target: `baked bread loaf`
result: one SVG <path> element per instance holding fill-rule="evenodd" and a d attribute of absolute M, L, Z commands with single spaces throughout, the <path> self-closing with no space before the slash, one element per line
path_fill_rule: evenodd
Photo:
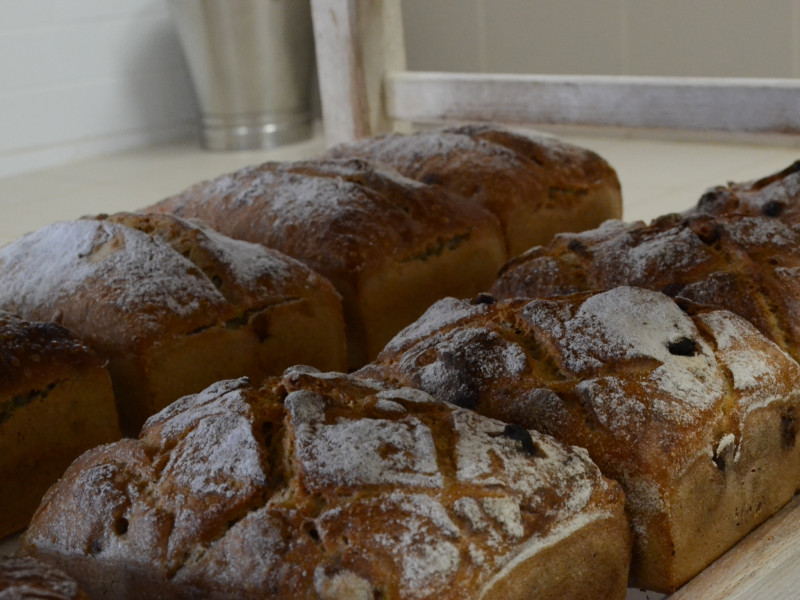
<path fill-rule="evenodd" d="M 0 310 L 0 538 L 25 527 L 48 487 L 57 480 L 73 459 L 89 448 L 121 437 L 109 374 L 97 356 L 63 328 L 51 323 L 29 322 Z"/>
<path fill-rule="evenodd" d="M 350 368 L 359 367 L 373 357 L 395 333 L 420 315 L 435 300 L 445 296 L 469 297 L 489 286 L 506 257 L 502 235 L 497 218 L 474 202 L 460 200 L 437 188 L 406 179 L 388 170 L 379 170 L 362 160 L 324 160 L 292 163 L 272 163 L 251 167 L 199 184 L 146 210 L 200 219 L 230 237 L 261 243 L 298 259 L 332 281 L 343 297 Z"/>
<path fill-rule="evenodd" d="M 586 290 L 603 290 L 622 285 L 645 287 L 700 303 L 723 307 L 747 319 L 796 359 L 800 357 L 800 230 L 777 219 L 736 215 L 715 217 L 706 215 L 684 216 L 675 214 L 662 217 L 647 225 L 641 222 L 626 224 L 611 220 L 599 228 L 577 234 L 562 234 L 546 247 L 534 249 L 504 266 L 491 291 L 497 298 L 550 296 Z"/>
<path fill-rule="evenodd" d="M 493 125 L 475 124 L 417 132 L 409 135 L 389 134 L 335 147 L 328 152 L 333 157 L 359 157 L 381 162 L 391 166 L 407 177 L 440 186 L 461 196 L 476 199 L 497 216 L 503 227 L 509 256 L 515 256 L 532 247 L 549 242 L 557 232 L 578 231 L 595 227 L 606 220 L 623 216 L 620 184 L 613 168 L 603 159 L 593 152 L 551 137 L 519 133 Z"/>
<path fill-rule="evenodd" d="M 785 169 L 757 180 L 740 183 L 731 183 L 708 190 L 700 199 L 696 206 L 684 214 L 705 214 L 717 216 L 737 214 L 752 216 L 776 217 L 793 224 L 800 222 L 800 160 Z"/>
<path fill-rule="evenodd" d="M 672 592 L 790 500 L 800 482 L 800 444 L 797 440 L 800 414 L 800 366 L 745 320 L 727 311 L 678 304 L 659 292 L 623 286 L 598 294 L 581 294 L 549 299 L 496 301 L 484 294 L 475 304 L 453 299 L 442 300 L 389 343 L 375 362 L 357 373 L 366 377 L 380 378 L 394 385 L 417 387 L 440 399 L 504 421 L 548 433 L 565 443 L 586 448 L 605 476 L 621 482 L 626 494 L 627 510 L 635 537 L 630 580 L 635 587 Z"/>
<path fill-rule="evenodd" d="M 145 418 L 187 393 L 195 392 L 222 378 L 247 375 L 258 381 L 293 364 L 309 364 L 327 369 L 343 369 L 346 355 L 340 299 L 331 284 L 299 262 L 267 248 L 227 238 L 210 229 L 169 215 L 125 214 L 57 223 L 23 237 L 0 249 L 0 306 L 28 318 L 61 323 L 108 361 L 122 424 L 127 433 L 137 432 Z"/>
<path fill-rule="evenodd" d="M 0 557 L 0 600 L 88 600 L 87 596 L 80 590 L 76 582 L 64 573 L 31 558 Z"/>
<path fill-rule="evenodd" d="M 73 574 L 92 597 L 142 600 L 147 598 L 385 600 L 484 598 L 488 600 L 624 598 L 630 542 L 620 486 L 603 478 L 584 451 L 563 446 L 548 437 L 436 401 L 416 389 L 393 389 L 345 375 L 296 368 L 256 389 L 243 380 L 220 381 L 199 394 L 183 398 L 147 421 L 138 440 L 129 439 L 85 453 L 49 492 L 24 537 L 21 552 L 50 561 Z"/>

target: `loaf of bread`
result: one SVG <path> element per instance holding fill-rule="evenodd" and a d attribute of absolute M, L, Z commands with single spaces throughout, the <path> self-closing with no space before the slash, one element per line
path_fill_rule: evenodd
<path fill-rule="evenodd" d="M 376 361 L 356 374 L 397 385 L 417 387 L 440 399 L 494 418 L 550 434 L 565 443 L 586 448 L 605 476 L 621 482 L 626 494 L 627 510 L 635 537 L 630 580 L 634 586 L 665 592 L 676 589 L 790 500 L 800 482 L 800 444 L 797 440 L 800 414 L 800 366 L 745 320 L 727 311 L 677 303 L 662 293 L 639 288 L 619 287 L 607 292 L 535 300 L 519 299 L 498 301 L 484 294 L 473 303 L 452 299 L 442 300 L 388 344 Z"/>
<path fill-rule="evenodd" d="M 0 249 L 0 307 L 32 319 L 57 322 L 69 329 L 108 362 L 124 431 L 134 434 L 147 417 L 187 393 L 193 393 L 222 378 L 247 375 L 257 381 L 295 364 L 309 364 L 325 369 L 344 369 L 346 353 L 340 298 L 331 284 L 296 260 L 254 244 L 233 240 L 205 227 L 168 215 L 121 214 L 112 216 L 57 223 L 23 237 Z"/>
<path fill-rule="evenodd" d="M 410 135 L 392 134 L 366 139 L 333 148 L 328 154 L 337 157 L 360 157 L 381 162 L 391 166 L 407 177 L 440 186 L 461 196 L 478 200 L 498 217 L 503 227 L 509 256 L 515 256 L 534 246 L 548 243 L 557 232 L 584 230 L 595 227 L 607 219 L 622 218 L 621 186 L 613 168 L 603 159 L 593 152 L 551 137 L 519 133 L 493 125 L 480 124 L 421 131 Z"/>
<path fill-rule="evenodd" d="M 30 558 L 0 557 L 0 600 L 88 600 L 87 596 L 79 588 L 76 582 L 64 573 L 41 562 Z"/>
<path fill-rule="evenodd" d="M 435 400 L 416 389 L 392 389 L 347 375 L 317 372 L 307 367 L 291 369 L 256 390 L 245 380 L 221 381 L 199 394 L 183 398 L 147 421 L 138 440 L 129 439 L 85 453 L 49 492 L 24 537 L 21 554 L 48 560 L 72 574 L 92 597 L 141 600 L 146 598 L 388 600 L 484 598 L 488 600 L 625 598 L 631 539 L 618 484 L 605 479 L 583 450 L 568 448 L 541 434 L 505 424 Z"/>
<path fill-rule="evenodd" d="M 602 290 L 624 285 L 645 287 L 700 303 L 723 307 L 747 319 L 796 359 L 800 357 L 800 231 L 778 219 L 736 215 L 715 217 L 707 215 L 684 216 L 675 214 L 657 219 L 650 224 L 610 221 L 597 229 L 577 234 L 560 235 L 548 246 L 535 249 L 511 261 L 505 266 L 491 290 L 497 298 L 550 296 L 586 290 Z"/>
<path fill-rule="evenodd" d="M 94 446 L 115 440 L 121 437 L 109 373 L 95 353 L 82 344 L 68 331 L 51 323 L 29 322 L 0 310 L 0 538 L 25 527 L 48 487 L 56 481 L 73 459 Z"/>
<path fill-rule="evenodd" d="M 331 160 L 268 164 L 252 167 L 199 184 L 146 210 L 172 213 L 201 220 L 225 234 L 238 239 L 261 243 L 298 259 L 332 281 L 343 297 L 350 368 L 359 367 L 373 357 L 396 332 L 419 316 L 435 300 L 445 296 L 469 297 L 489 286 L 506 257 L 501 229 L 495 217 L 474 201 L 463 201 L 437 188 L 407 179 L 388 170 L 377 169 L 362 160 Z"/>
<path fill-rule="evenodd" d="M 731 183 L 708 190 L 700 199 L 697 205 L 685 214 L 705 214 L 718 216 L 736 214 L 779 218 L 789 223 L 800 223 L 800 160 L 785 169 L 757 180 L 740 183 Z"/>

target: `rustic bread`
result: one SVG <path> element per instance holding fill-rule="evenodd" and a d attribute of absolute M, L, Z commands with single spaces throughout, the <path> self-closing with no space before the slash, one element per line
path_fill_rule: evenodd
<path fill-rule="evenodd" d="M 344 369 L 346 355 L 340 299 L 331 284 L 299 262 L 261 246 L 233 240 L 204 227 L 169 215 L 124 214 L 52 224 L 0 249 L 0 306 L 28 318 L 60 322 L 108 361 L 123 428 L 129 433 L 137 431 L 146 417 L 187 393 L 195 392 L 224 377 L 248 375 L 256 381 L 298 363 L 329 369 Z"/>
<path fill-rule="evenodd" d="M 0 600 L 88 600 L 87 596 L 79 588 L 76 582 L 64 573 L 45 564 L 30 558 L 0 557 Z"/>
<path fill-rule="evenodd" d="M 346 375 L 294 368 L 256 390 L 245 380 L 227 380 L 179 401 L 147 421 L 138 440 L 129 439 L 91 451 L 80 458 L 48 493 L 24 538 L 21 553 L 46 559 L 72 573 L 92 596 L 142 600 L 147 598 L 385 600 L 484 598 L 488 600 L 624 598 L 631 540 L 619 485 L 603 478 L 583 450 L 568 448 L 545 436 L 436 401 L 417 389 L 394 389 Z"/>
<path fill-rule="evenodd" d="M 681 216 L 676 214 L 662 217 L 647 225 L 641 222 L 627 224 L 611 221 L 596 229 L 581 233 L 560 235 L 547 247 L 535 249 L 505 265 L 490 291 L 498 298 L 550 296 L 585 290 L 601 290 L 623 285 L 646 287 L 701 303 L 723 307 L 747 319 L 796 359 L 800 357 L 800 230 L 777 219 L 736 215 L 714 217 L 706 215 Z"/>
<path fill-rule="evenodd" d="M 500 227 L 495 217 L 475 202 L 462 201 L 435 187 L 408 180 L 388 170 L 378 170 L 362 160 L 323 160 L 291 163 L 270 163 L 245 169 L 199 184 L 148 209 L 201 219 L 224 234 L 272 247 L 300 260 L 331 280 L 343 297 L 350 368 L 360 366 L 373 357 L 396 332 L 419 316 L 434 300 L 446 296 L 469 297 L 489 286 L 506 257 Z"/>
<path fill-rule="evenodd" d="M 360 157 L 381 162 L 391 166 L 407 177 L 438 185 L 461 196 L 477 199 L 499 218 L 504 230 L 509 256 L 515 256 L 534 246 L 548 243 L 557 232 L 587 230 L 610 218 L 622 218 L 622 205 L 620 185 L 614 169 L 603 159 L 593 152 L 551 137 L 514 132 L 494 125 L 481 124 L 422 131 L 410 135 L 392 134 L 361 140 L 333 148 L 328 154 L 337 157 Z"/>
<path fill-rule="evenodd" d="M 737 214 L 752 216 L 776 217 L 789 223 L 800 223 L 800 160 L 785 169 L 757 180 L 739 183 L 730 183 L 710 189 L 701 197 L 697 205 L 684 214 L 705 214 L 719 216 Z"/>
<path fill-rule="evenodd" d="M 73 459 L 89 448 L 121 438 L 109 374 L 97 356 L 63 328 L 51 323 L 29 322 L 0 310 L 0 538 L 25 527 L 48 487 L 57 480 Z"/>
<path fill-rule="evenodd" d="M 474 304 L 454 299 L 442 300 L 388 344 L 376 361 L 357 374 L 423 390 L 440 399 L 507 422 L 548 433 L 565 443 L 585 447 L 605 475 L 622 483 L 635 537 L 631 581 L 634 586 L 670 592 L 693 576 L 790 499 L 800 483 L 800 445 L 797 441 L 800 412 L 800 366 L 746 321 L 727 311 L 680 305 L 659 292 L 622 286 L 604 293 L 575 295 L 549 299 L 496 301 L 484 294 Z"/>

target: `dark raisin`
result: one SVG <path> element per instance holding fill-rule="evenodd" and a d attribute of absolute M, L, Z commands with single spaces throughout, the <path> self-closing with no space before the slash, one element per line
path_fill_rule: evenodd
<path fill-rule="evenodd" d="M 485 292 L 481 292 L 473 299 L 473 304 L 484 304 L 488 305 L 495 304 L 496 300 L 493 295 Z"/>
<path fill-rule="evenodd" d="M 724 472 L 726 468 L 726 463 L 724 454 L 719 456 L 714 453 L 712 459 L 714 463 L 721 472 Z"/>
<path fill-rule="evenodd" d="M 786 414 L 782 415 L 780 428 L 782 447 L 786 450 L 793 448 L 795 444 L 798 431 L 794 411 L 793 409 Z"/>
<path fill-rule="evenodd" d="M 312 540 L 316 543 L 320 543 L 320 536 L 318 531 L 314 524 L 308 521 L 304 526 L 306 532 Z"/>
<path fill-rule="evenodd" d="M 506 437 L 516 441 L 520 442 L 522 451 L 532 456 L 536 456 L 539 454 L 539 450 L 533 441 L 529 431 L 525 428 L 517 424 L 507 424 L 504 429 L 503 434 Z"/>
<path fill-rule="evenodd" d="M 577 254 L 582 255 L 587 253 L 588 249 L 585 243 L 578 239 L 573 239 L 569 241 L 567 246 L 569 250 Z"/>
<path fill-rule="evenodd" d="M 436 173 L 426 173 L 421 179 L 422 183 L 429 185 L 441 185 L 443 180 L 440 174 Z"/>
<path fill-rule="evenodd" d="M 676 341 L 669 342 L 667 346 L 670 354 L 678 356 L 686 356 L 688 357 L 693 356 L 697 353 L 698 347 L 695 341 L 687 337 L 683 337 Z"/>
<path fill-rule="evenodd" d="M 762 207 L 762 212 L 765 216 L 770 217 L 777 217 L 783 212 L 785 208 L 785 204 L 779 201 L 772 200 L 765 203 Z"/>
<path fill-rule="evenodd" d="M 117 535 L 121 536 L 128 532 L 129 525 L 129 521 L 124 517 L 119 517 L 114 524 L 114 530 Z"/>

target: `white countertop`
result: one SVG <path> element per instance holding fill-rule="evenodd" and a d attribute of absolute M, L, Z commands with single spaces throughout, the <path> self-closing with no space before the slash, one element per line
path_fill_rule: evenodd
<path fill-rule="evenodd" d="M 267 151 L 239 152 L 211 152 L 203 150 L 193 141 L 148 148 L 72 163 L 67 165 L 0 179 L 0 245 L 56 220 L 70 219 L 85 215 L 137 209 L 146 206 L 202 180 L 249 165 L 271 160 L 291 160 L 316 156 L 324 150 L 324 143 L 320 136 L 308 141 Z M 566 140 L 596 151 L 616 168 L 622 184 L 625 220 L 649 219 L 665 213 L 679 211 L 692 206 L 706 189 L 715 185 L 758 178 L 784 168 L 800 157 L 800 146 L 647 139 L 639 136 L 621 137 L 569 134 L 559 136 Z"/>

